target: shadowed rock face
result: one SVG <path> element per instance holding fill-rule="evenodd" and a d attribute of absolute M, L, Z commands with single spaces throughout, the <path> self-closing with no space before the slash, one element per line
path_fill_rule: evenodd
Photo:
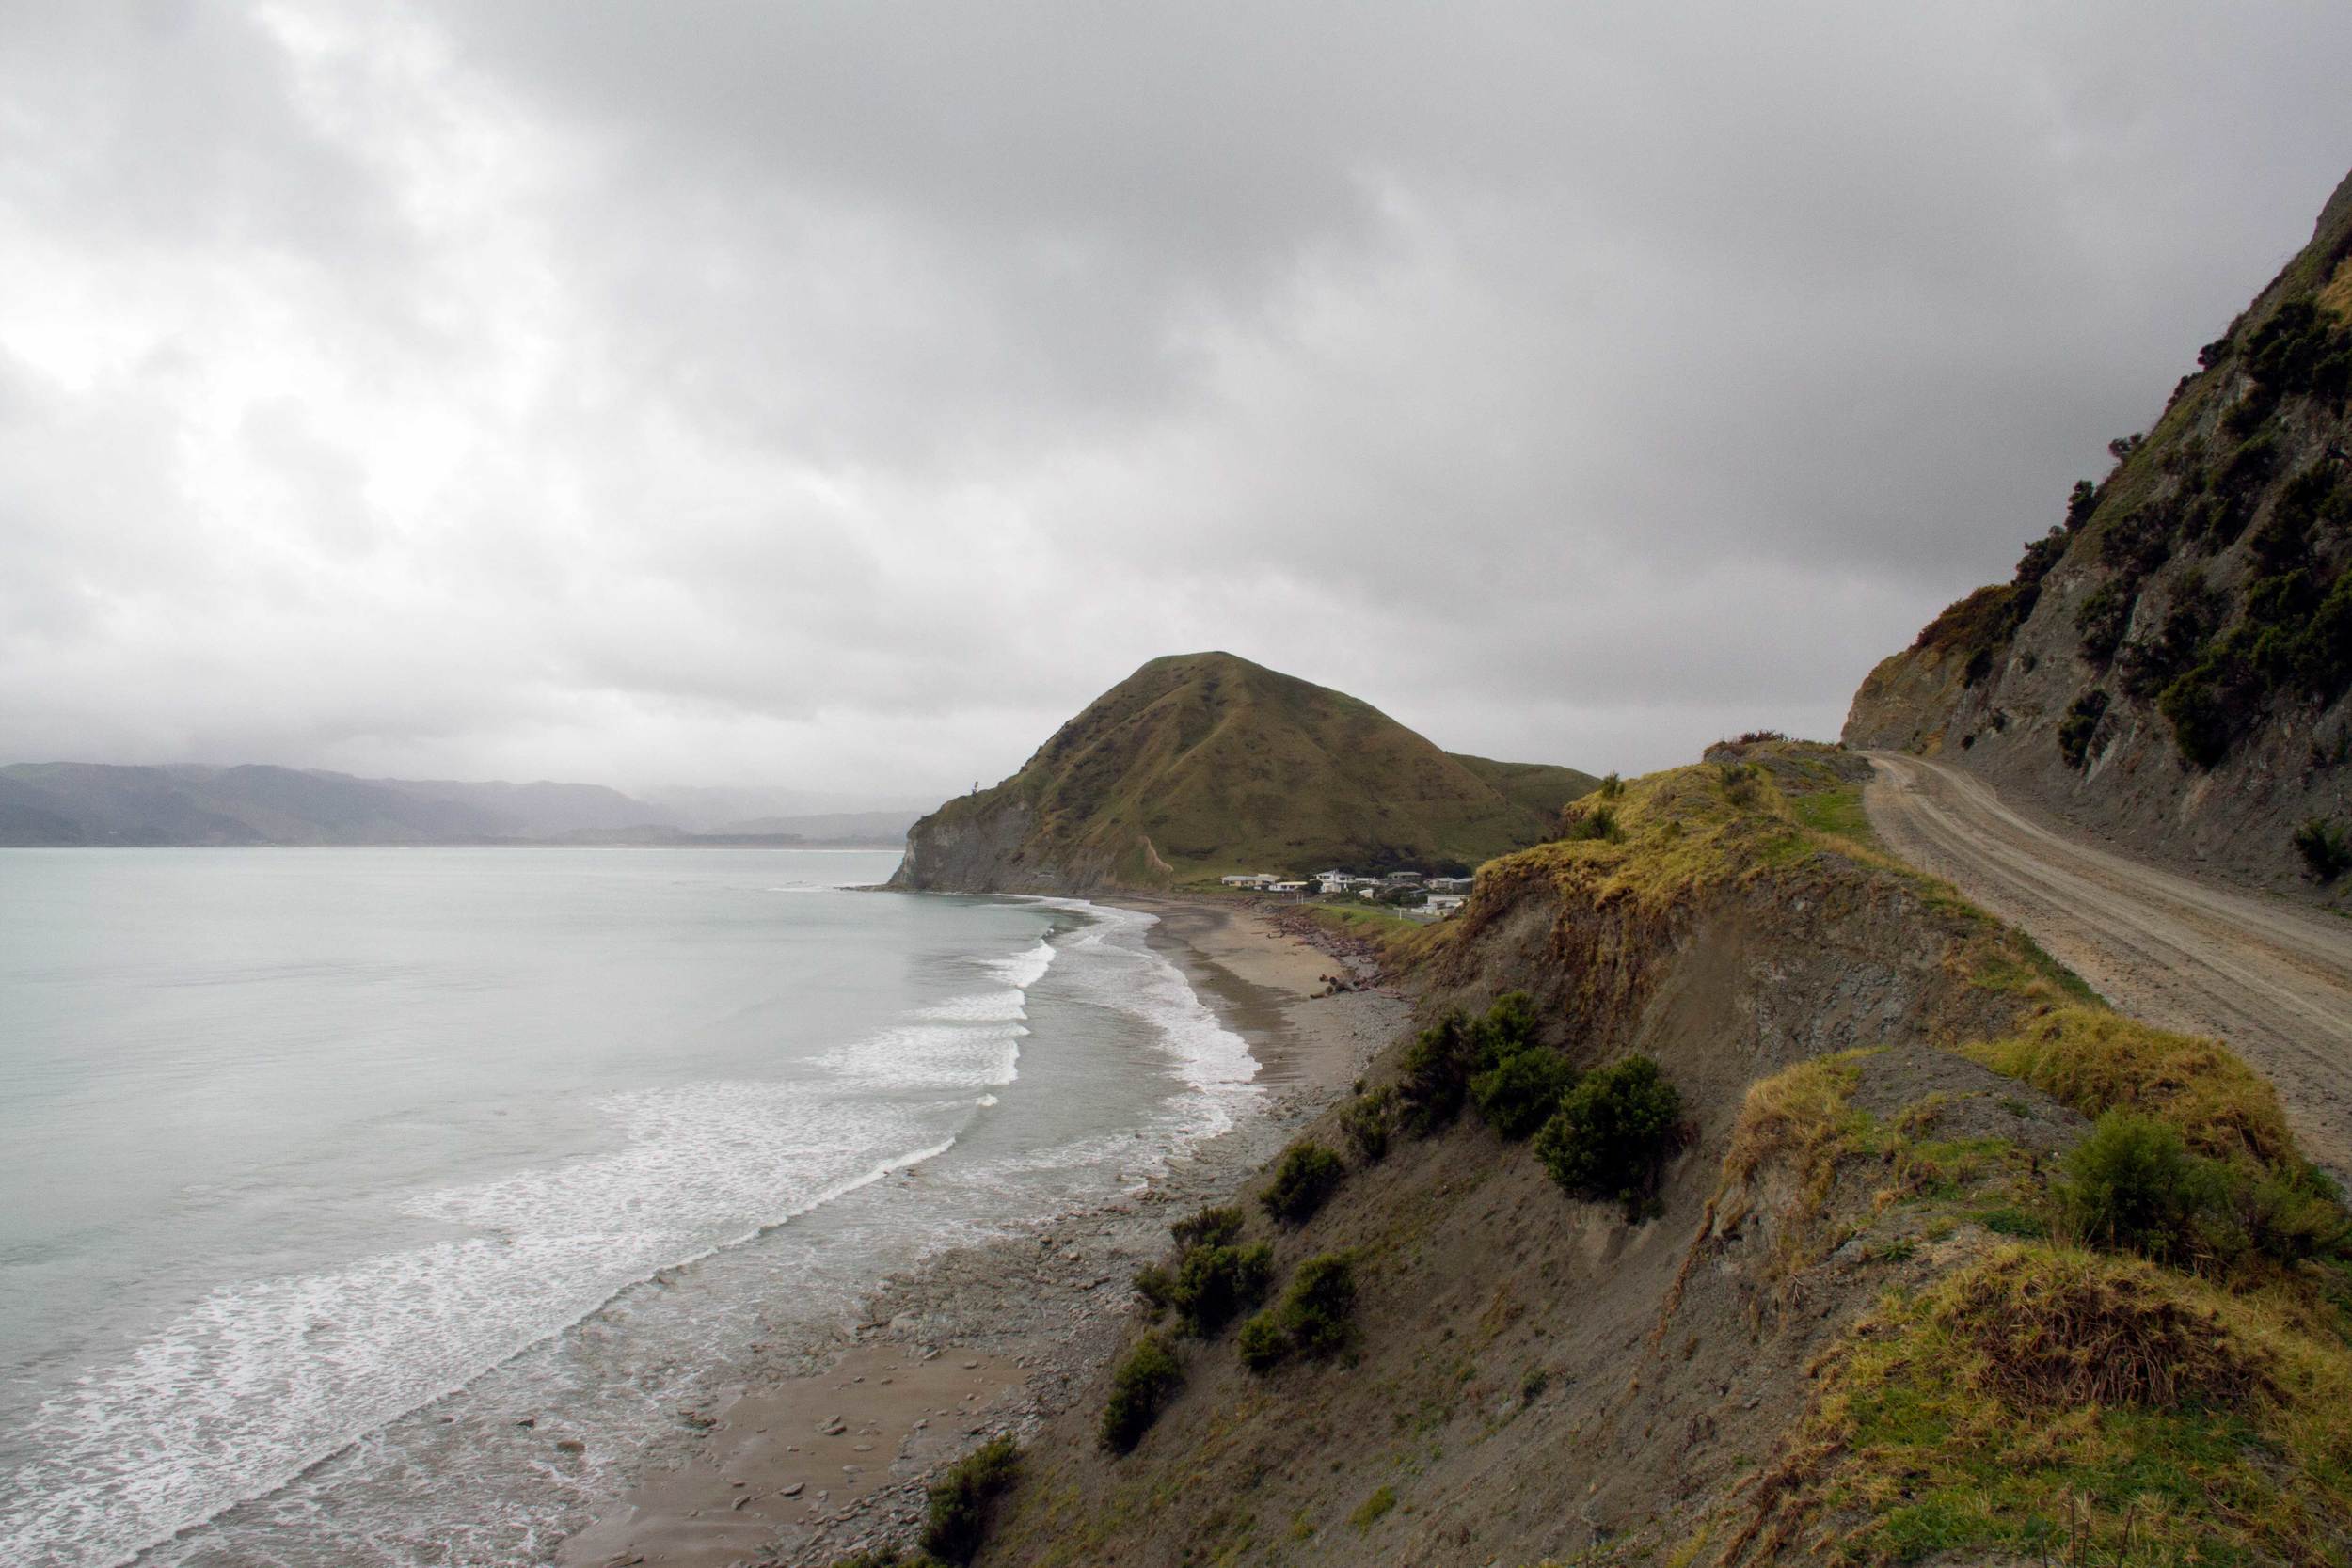
<path fill-rule="evenodd" d="M 1232 870 L 1306 874 L 1333 865 L 1364 871 L 1459 869 L 1549 835 L 1560 807 L 1597 782 L 1574 769 L 1451 755 L 1362 702 L 1220 652 L 1153 659 L 1061 727 L 1016 774 L 993 788 L 949 801 L 914 826 L 895 886 L 930 890 L 1075 894 L 1106 887 L 1161 887 Z"/>
<path fill-rule="evenodd" d="M 2077 824 L 2151 853 L 2286 890 L 2311 887 L 2292 835 L 2309 818 L 2352 821 L 2352 178 L 2328 201 L 2311 242 L 2201 356 L 2204 368 L 2182 381 L 2160 420 L 2053 535 L 2029 546 L 2014 581 L 1980 590 L 1951 607 L 1862 682 L 1844 733 L 1847 743 L 1956 761 Z"/>

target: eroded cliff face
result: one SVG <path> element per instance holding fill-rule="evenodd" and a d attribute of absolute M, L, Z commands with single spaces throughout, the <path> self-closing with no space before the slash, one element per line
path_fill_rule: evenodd
<path fill-rule="evenodd" d="M 1185 1386 L 1134 1453 L 1114 1458 L 1095 1441 L 1095 1399 L 1032 1442 L 1019 1492 L 993 1530 L 985 1563 L 1440 1564 L 1573 1560 L 1615 1542 L 1661 1561 L 1694 1536 L 1723 1544 L 1753 1515 L 1741 1487 L 1784 1442 L 1809 1398 L 1808 1368 L 1883 1291 L 1950 1266 L 1954 1245 L 1921 1248 L 1894 1266 L 1856 1237 L 1882 1224 L 1883 1164 L 1825 1184 L 1805 1162 L 1775 1155 L 1730 1168 L 1754 1082 L 1825 1053 L 1871 1050 L 1843 1089 L 1890 1119 L 1925 1101 L 1963 1136 L 1997 1130 L 2046 1153 L 2077 1134 L 2072 1113 L 1937 1047 L 2003 1027 L 2042 1000 L 2030 984 L 1989 989 L 1973 977 L 2004 939 L 1920 879 L 1867 864 L 1778 816 L 1766 778 L 1729 783 L 1713 768 L 1684 770 L 1625 813 L 1638 852 L 1605 843 L 1547 847 L 1488 865 L 1470 910 L 1426 974 L 1425 1019 L 1521 990 L 1534 996 L 1545 1043 L 1586 1068 L 1637 1050 L 1655 1058 L 1684 1097 L 1690 1136 L 1667 1169 L 1655 1212 L 1629 1225 L 1618 1206 L 1566 1198 L 1523 1143 L 1506 1142 L 1468 1113 L 1433 1137 L 1397 1132 L 1379 1160 L 1356 1154 L 1339 1194 L 1304 1227 L 1270 1227 L 1248 1202 L 1251 1232 L 1274 1243 L 1278 1278 L 1313 1255 L 1342 1250 L 1356 1260 L 1358 1338 L 1343 1360 L 1250 1373 L 1231 1339 L 1181 1342 Z M 1811 788 L 1851 788 L 1858 759 L 1810 752 L 1792 764 Z M 1303 1131 L 1306 1139 L 1347 1150 L 1343 1108 Z M 1371 1092 L 1399 1083 L 1408 1040 L 1374 1068 Z M 1920 1218 L 1884 1216 L 1886 1245 L 1901 1253 Z"/>
<path fill-rule="evenodd" d="M 2072 507 L 2066 524 L 2029 546 L 2013 582 L 1979 591 L 1944 612 L 1911 648 L 1882 662 L 1860 687 L 1844 735 L 1850 746 L 1903 750 L 1961 763 L 2068 819 L 2146 852 L 2286 890 L 2314 887 L 2294 835 L 2309 820 L 2352 828 L 2352 179 L 2324 210 L 2312 242 L 2201 359 L 2147 437 L 2126 446 L 2115 470 Z"/>
<path fill-rule="evenodd" d="M 910 831 L 904 856 L 888 885 L 913 891 L 966 891 L 977 890 L 1067 893 L 1086 891 L 1064 886 L 1015 887 L 1008 880 L 1034 818 L 1023 802 L 1010 800 L 954 813 L 945 808 L 921 820 Z"/>

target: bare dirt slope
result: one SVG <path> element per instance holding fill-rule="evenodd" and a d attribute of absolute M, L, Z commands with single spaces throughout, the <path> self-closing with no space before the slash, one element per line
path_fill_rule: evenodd
<path fill-rule="evenodd" d="M 1953 882 L 1969 900 L 2017 925 L 2127 1013 L 2179 1031 L 2221 1037 L 2277 1084 L 2306 1151 L 2340 1177 L 2352 1173 L 2352 921 L 2190 879 L 2094 845 L 2004 800 L 1984 779 L 1948 764 L 1880 752 L 1865 802 L 1872 824 L 1899 855 Z"/>

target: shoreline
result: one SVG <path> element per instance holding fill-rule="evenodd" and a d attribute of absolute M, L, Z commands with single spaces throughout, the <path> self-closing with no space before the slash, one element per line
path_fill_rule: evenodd
<path fill-rule="evenodd" d="M 763 1349 L 728 1387 L 685 1418 L 704 1433 L 681 1462 L 656 1468 L 599 1505 L 596 1521 L 565 1540 L 550 1560 L 559 1568 L 723 1568 L 745 1560 L 783 1568 L 816 1565 L 909 1535 L 920 1525 L 928 1484 L 938 1470 L 990 1436 L 1027 1434 L 1081 1395 L 1122 1337 L 1134 1301 L 1133 1273 L 1166 1251 L 1168 1221 L 1231 1196 L 1286 1143 L 1293 1131 L 1350 1087 L 1366 1063 L 1404 1027 L 1410 1003 L 1373 988 L 1359 964 L 1311 945 L 1259 911 L 1205 899 L 1120 895 L 1094 901 L 1154 915 L 1146 939 L 1259 1062 L 1260 1104 L 1144 1187 L 1017 1227 L 993 1242 L 946 1251 L 877 1283 L 850 1321 Z"/>

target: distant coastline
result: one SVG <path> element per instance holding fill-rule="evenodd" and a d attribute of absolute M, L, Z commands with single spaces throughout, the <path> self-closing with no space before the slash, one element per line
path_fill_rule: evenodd
<path fill-rule="evenodd" d="M 0 766 L 0 847 L 141 847 L 684 846 L 897 848 L 919 813 L 913 807 L 776 789 L 684 789 L 643 799 L 603 785 L 576 783 L 379 779 L 272 766 L 127 765 L 55 762 Z"/>
<path fill-rule="evenodd" d="M 900 839 L 807 839 L 787 834 L 649 833 L 642 835 L 602 834 L 548 838 L 521 836 L 429 839 L 358 839 L 261 841 L 138 840 L 127 839 L 68 843 L 0 841 L 0 849 L 110 850 L 160 849 L 475 848 L 545 849 L 755 847 L 811 851 L 894 852 L 904 847 Z"/>

